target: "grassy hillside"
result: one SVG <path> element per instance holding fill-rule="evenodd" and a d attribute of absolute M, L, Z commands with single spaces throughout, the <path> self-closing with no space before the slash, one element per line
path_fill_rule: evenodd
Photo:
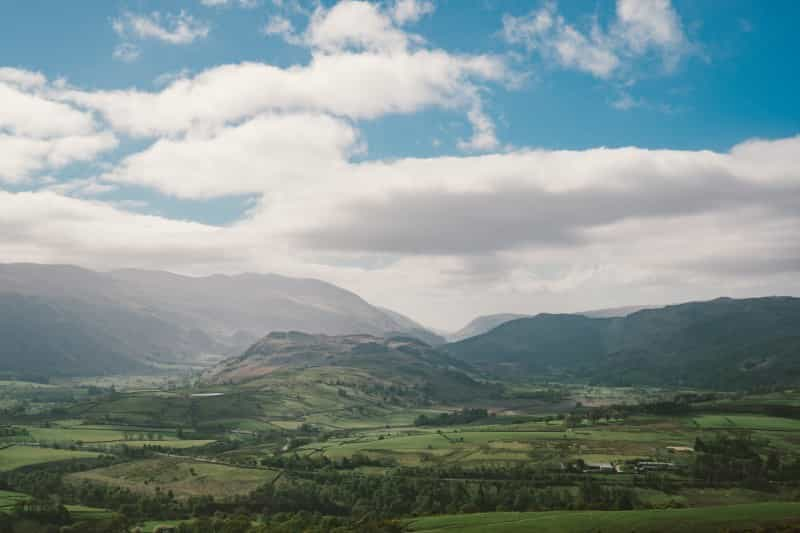
<path fill-rule="evenodd" d="M 533 531 L 542 532 L 638 532 L 716 532 L 724 530 L 738 530 L 782 524 L 800 525 L 800 502 L 777 502 L 702 508 L 629 511 L 572 511 L 474 514 L 425 517 L 411 521 L 408 525 L 409 531 L 424 532 L 458 531 L 465 533 L 480 533 L 488 531 L 500 533 L 512 533 Z"/>
<path fill-rule="evenodd" d="M 355 388 L 383 397 L 396 403 L 405 403 L 428 400 L 451 401 L 482 397 L 496 392 L 495 388 L 476 381 L 470 366 L 417 340 L 407 337 L 380 338 L 367 335 L 331 336 L 313 335 L 297 332 L 275 332 L 258 341 L 239 357 L 228 359 L 205 374 L 204 381 L 213 384 L 238 384 L 259 381 L 263 388 L 273 390 L 281 382 L 302 380 L 303 371 L 314 369 L 336 369 L 330 372 L 338 377 L 327 382 L 331 394 L 345 397 L 349 394 L 346 389 L 355 382 L 360 382 Z M 310 396 L 306 390 L 303 396 Z"/>
<path fill-rule="evenodd" d="M 155 495 L 156 491 L 172 491 L 177 497 L 186 497 L 207 494 L 214 494 L 230 496 L 247 494 L 275 477 L 278 472 L 266 469 L 244 468 L 196 460 L 166 457 L 116 465 L 109 467 L 71 474 L 67 478 L 70 482 L 79 483 L 86 481 Z"/>
<path fill-rule="evenodd" d="M 574 315 L 540 315 L 508 322 L 483 335 L 447 345 L 443 348 L 453 355 L 496 373 L 508 375 L 541 374 L 584 379 L 611 384 L 685 385 L 722 388 L 797 382 L 800 374 L 800 299 L 784 297 L 736 300 L 723 298 L 707 302 L 690 303 L 640 311 L 625 317 L 596 318 Z"/>
<path fill-rule="evenodd" d="M 0 472 L 4 471 L 8 471 L 28 466 L 76 459 L 97 457 L 99 454 L 95 452 L 91 452 L 44 448 L 29 446 L 14 445 L 0 450 Z"/>

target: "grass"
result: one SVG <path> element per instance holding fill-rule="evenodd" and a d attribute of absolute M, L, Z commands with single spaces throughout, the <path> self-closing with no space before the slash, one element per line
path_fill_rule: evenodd
<path fill-rule="evenodd" d="M 76 521 L 84 521 L 103 520 L 112 518 L 114 516 L 114 512 L 107 509 L 98 508 L 79 505 L 65 505 L 72 518 Z"/>
<path fill-rule="evenodd" d="M 165 457 L 115 465 L 110 467 L 72 474 L 66 478 L 71 481 L 78 482 L 86 481 L 124 488 L 141 493 L 155 493 L 157 486 L 162 491 L 171 491 L 178 497 L 205 495 L 225 496 L 246 494 L 275 477 L 276 471 L 261 469 L 243 468 L 179 458 L 169 458 Z"/>
<path fill-rule="evenodd" d="M 146 521 L 138 525 L 138 527 L 141 528 L 142 533 L 152 533 L 156 527 L 161 526 L 174 526 L 176 527 L 183 523 L 191 523 L 192 520 L 155 520 L 151 521 Z"/>
<path fill-rule="evenodd" d="M 760 415 L 748 415 L 732 414 L 728 415 L 709 414 L 697 416 L 692 419 L 694 424 L 703 429 L 739 429 L 754 430 L 777 431 L 793 431 L 800 432 L 800 420 Z"/>
<path fill-rule="evenodd" d="M 10 491 L 0 490 L 0 512 L 7 512 L 13 510 L 13 509 L 17 502 L 24 501 L 28 500 L 30 497 L 26 494 L 15 492 Z"/>
<path fill-rule="evenodd" d="M 456 531 L 466 533 L 490 532 L 511 533 L 534 531 L 541 532 L 621 532 L 630 531 L 645 532 L 649 531 L 668 532 L 716 532 L 729 527 L 740 529 L 784 522 L 800 523 L 800 503 L 790 502 L 763 503 L 699 508 L 633 511 L 568 511 L 513 513 L 493 513 L 426 517 L 413 520 L 408 523 L 408 530 L 418 532 Z"/>
<path fill-rule="evenodd" d="M 98 457 L 99 453 L 94 452 L 74 451 L 70 450 L 45 448 L 16 445 L 0 450 L 0 471 L 8 471 L 27 466 L 73 459 Z"/>
<path fill-rule="evenodd" d="M 80 505 L 66 505 L 67 510 L 75 521 L 87 521 L 108 519 L 112 518 L 114 513 L 112 511 L 105 509 Z M 23 493 L 0 490 L 0 512 L 10 512 L 18 502 L 26 501 L 32 498 L 28 495 Z"/>

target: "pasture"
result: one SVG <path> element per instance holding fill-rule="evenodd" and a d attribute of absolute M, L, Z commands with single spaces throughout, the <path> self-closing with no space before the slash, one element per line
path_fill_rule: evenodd
<path fill-rule="evenodd" d="M 14 445 L 0 450 L 0 471 L 8 471 L 23 467 L 40 464 L 75 459 L 99 457 L 97 452 L 75 451 L 71 450 L 46 448 L 30 446 Z"/>
<path fill-rule="evenodd" d="M 783 431 L 800 432 L 800 420 L 760 415 L 728 414 L 707 414 L 694 417 L 692 421 L 696 426 L 702 429 L 731 430 L 741 429 L 746 430 L 777 431 Z"/>
<path fill-rule="evenodd" d="M 273 470 L 237 467 L 195 460 L 171 457 L 164 457 L 120 464 L 109 467 L 71 474 L 66 479 L 78 483 L 85 481 L 123 488 L 142 493 L 155 493 L 157 489 L 165 492 L 170 490 L 178 497 L 209 495 L 221 496 L 244 495 L 274 478 L 278 472 Z"/>
<path fill-rule="evenodd" d="M 566 531 L 575 532 L 682 532 L 686 531 L 701 532 L 717 532 L 732 527 L 742 529 L 773 524 L 800 524 L 800 502 L 771 502 L 763 503 L 698 508 L 631 511 L 569 511 L 451 515 L 425 517 L 408 521 L 407 526 L 409 531 L 424 533 L 455 531 L 466 533 L 481 533 L 489 531 L 499 533 L 519 533 L 532 531 L 558 533 Z"/>

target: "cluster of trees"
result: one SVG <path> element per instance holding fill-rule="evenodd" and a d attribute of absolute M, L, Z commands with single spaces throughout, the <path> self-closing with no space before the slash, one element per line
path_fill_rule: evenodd
<path fill-rule="evenodd" d="M 486 409 L 478 408 L 471 409 L 467 408 L 450 413 L 443 413 L 433 416 L 422 414 L 417 417 L 413 423 L 417 426 L 447 426 L 468 424 L 476 421 L 483 420 L 491 416 Z"/>
<path fill-rule="evenodd" d="M 758 451 L 759 444 L 748 434 L 731 435 L 727 434 L 718 434 L 712 439 L 702 439 L 698 437 L 695 442 L 695 449 L 697 453 L 692 472 L 695 480 L 710 486 L 733 484 L 742 484 L 751 488 L 766 488 L 769 481 L 795 479 L 787 476 L 787 474 L 794 475 L 800 472 L 797 461 L 784 464 L 776 450 L 769 451 L 765 460 Z"/>
<path fill-rule="evenodd" d="M 363 453 L 357 453 L 349 457 L 333 459 L 321 454 L 311 454 L 301 455 L 295 454 L 272 455 L 264 457 L 259 461 L 262 466 L 299 471 L 314 471 L 324 469 L 335 469 L 350 470 L 365 466 L 380 467 L 393 467 L 397 465 L 397 461 L 392 457 L 372 457 Z"/>
<path fill-rule="evenodd" d="M 129 522 L 123 515 L 116 515 L 103 519 L 88 521 L 76 521 L 64 505 L 56 498 L 45 498 L 18 502 L 10 512 L 0 512 L 0 533 L 15 533 L 24 532 L 47 533 L 127 533 L 129 529 Z"/>
<path fill-rule="evenodd" d="M 12 437 L 29 436 L 29 432 L 26 428 L 8 425 L 0 425 L 0 438 L 5 437 Z"/>

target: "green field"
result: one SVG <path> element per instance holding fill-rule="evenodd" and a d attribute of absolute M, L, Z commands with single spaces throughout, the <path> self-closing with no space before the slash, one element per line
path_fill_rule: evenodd
<path fill-rule="evenodd" d="M 114 515 L 110 510 L 80 505 L 65 505 L 74 521 L 101 520 L 110 518 Z M 30 500 L 30 495 L 17 492 L 6 491 L 0 490 L 0 512 L 10 512 L 18 502 Z"/>
<path fill-rule="evenodd" d="M 98 457 L 99 454 L 95 452 L 90 452 L 66 450 L 14 445 L 10 447 L 0 450 L 0 471 L 6 471 L 32 465 L 73 459 Z"/>
<path fill-rule="evenodd" d="M 501 533 L 519 533 L 533 531 L 547 533 L 578 532 L 717 532 L 730 527 L 741 529 L 776 523 L 800 524 L 800 503 L 777 502 L 700 508 L 633 511 L 571 511 L 453 515 L 426 517 L 408 522 L 408 530 L 416 532 L 433 532 L 456 531 L 466 533 L 496 532 Z"/>
<path fill-rule="evenodd" d="M 2 490 L 0 490 L 0 512 L 7 512 L 12 510 L 17 502 L 24 501 L 30 499 L 28 495 L 22 493 Z"/>
<path fill-rule="evenodd" d="M 800 420 L 776 417 L 757 415 L 743 415 L 737 414 L 723 415 L 709 414 L 695 417 L 692 419 L 695 425 L 703 429 L 736 429 L 753 430 L 776 431 L 789 431 L 800 432 Z"/>
<path fill-rule="evenodd" d="M 248 468 L 243 468 L 188 459 L 165 457 L 157 459 L 150 459 L 72 474 L 66 479 L 79 483 L 85 481 L 124 488 L 143 493 L 154 493 L 158 487 L 162 491 L 171 491 L 177 496 L 182 497 L 204 495 L 228 496 L 248 493 L 262 484 L 272 480 L 278 472 L 272 470 Z"/>

